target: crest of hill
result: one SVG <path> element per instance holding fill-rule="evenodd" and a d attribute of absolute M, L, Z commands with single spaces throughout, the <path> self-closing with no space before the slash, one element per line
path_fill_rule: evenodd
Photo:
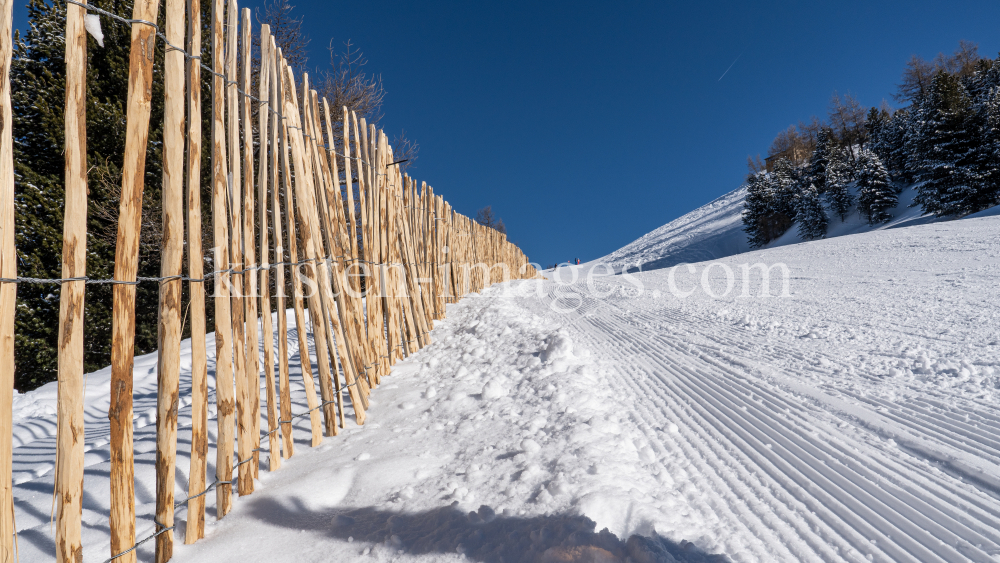
<path fill-rule="evenodd" d="M 650 232 L 636 240 L 594 262 L 610 265 L 616 273 L 626 270 L 652 270 L 671 267 L 678 264 L 704 262 L 750 251 L 746 233 L 743 229 L 742 216 L 747 188 L 741 187 Z M 844 222 L 834 217 L 830 219 L 826 238 L 848 235 L 883 229 L 904 227 L 953 219 L 923 214 L 919 206 L 911 208 L 916 192 L 913 187 L 906 187 L 899 196 L 899 204 L 890 211 L 894 218 L 885 224 L 870 226 L 855 209 Z M 762 248 L 771 248 L 804 242 L 798 234 L 798 225 L 794 224 L 782 235 Z M 971 215 L 966 218 L 1000 214 L 1000 205 Z"/>

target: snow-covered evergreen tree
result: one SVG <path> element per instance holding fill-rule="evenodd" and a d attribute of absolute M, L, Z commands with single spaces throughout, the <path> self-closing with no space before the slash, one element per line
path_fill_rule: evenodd
<path fill-rule="evenodd" d="M 910 111 L 904 109 L 895 111 L 881 127 L 879 134 L 878 150 L 876 152 L 889 172 L 892 178 L 908 182 L 912 182 L 912 175 L 907 166 L 908 156 L 906 144 L 906 136 L 914 121 Z"/>
<path fill-rule="evenodd" d="M 992 68 L 987 68 L 982 71 L 986 76 L 980 81 L 976 75 L 967 81 L 979 94 L 978 99 L 974 101 L 965 122 L 965 127 L 971 138 L 968 152 L 960 164 L 964 168 L 962 177 L 966 180 L 962 184 L 952 187 L 946 199 L 950 204 L 947 214 L 962 215 L 973 213 L 1000 204 L 1000 85 L 993 86 L 988 89 L 982 84 L 991 82 Z"/>
<path fill-rule="evenodd" d="M 850 185 L 852 181 L 853 171 L 845 156 L 841 151 L 837 151 L 831 158 L 827 171 L 827 188 L 824 196 L 832 212 L 843 222 L 850 213 L 854 206 L 854 197 Z"/>
<path fill-rule="evenodd" d="M 804 179 L 815 187 L 819 193 L 823 193 L 826 189 L 827 175 L 827 168 L 833 146 L 831 140 L 832 131 L 826 127 L 821 127 L 817 134 L 815 151 L 814 149 L 804 174 Z"/>
<path fill-rule="evenodd" d="M 802 190 L 801 185 L 801 174 L 788 159 L 780 158 L 774 165 L 769 177 L 771 189 L 773 193 L 772 213 L 787 217 L 787 226 L 794 222 L 796 213 L 796 202 Z"/>
<path fill-rule="evenodd" d="M 799 171 L 786 159 L 782 158 L 777 161 L 770 172 L 760 172 L 750 175 L 747 180 L 747 197 L 744 207 L 743 220 L 751 247 L 758 248 L 782 235 L 794 223 L 796 214 L 796 204 L 801 190 Z"/>
<path fill-rule="evenodd" d="M 884 109 L 872 107 L 869 111 L 865 124 L 868 136 L 867 147 L 877 154 L 884 164 L 888 159 L 889 153 L 887 145 L 883 138 L 885 129 L 888 124 L 890 117 L 889 113 Z"/>
<path fill-rule="evenodd" d="M 765 225 L 766 218 L 770 214 L 772 194 L 768 184 L 767 173 L 762 171 L 748 176 L 745 186 L 747 191 L 742 218 L 744 229 L 748 236 L 748 242 L 751 248 L 758 248 L 769 242 Z"/>
<path fill-rule="evenodd" d="M 924 212 L 945 215 L 961 214 L 965 209 L 964 201 L 969 193 L 975 191 L 976 176 L 970 165 L 975 138 L 974 130 L 970 127 L 973 115 L 971 102 L 961 81 L 955 76 L 940 70 L 934 77 L 927 96 L 921 103 L 916 116 L 914 126 L 906 137 L 909 154 L 908 167 L 915 172 L 918 194 L 915 201 L 922 206 Z"/>
<path fill-rule="evenodd" d="M 858 166 L 856 173 L 858 190 L 859 188 L 858 205 L 859 211 L 871 226 L 889 221 L 893 217 L 888 211 L 898 204 L 897 192 L 890 182 L 889 175 L 880 159 L 871 151 L 863 148 L 859 155 Z"/>
<path fill-rule="evenodd" d="M 799 236 L 805 240 L 813 240 L 825 237 L 828 223 L 828 218 L 817 189 L 813 184 L 802 191 L 796 203 L 798 230 Z"/>

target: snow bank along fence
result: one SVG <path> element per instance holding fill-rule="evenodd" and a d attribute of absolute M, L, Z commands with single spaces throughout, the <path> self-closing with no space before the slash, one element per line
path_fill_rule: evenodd
<path fill-rule="evenodd" d="M 342 153 L 336 152 L 333 110 L 310 86 L 307 73 L 297 79 L 265 25 L 260 29 L 261 63 L 256 96 L 251 95 L 251 29 L 249 8 L 239 11 L 236 1 L 212 0 L 211 66 L 202 61 L 200 0 L 165 0 L 165 30 L 156 27 L 160 0 L 136 0 L 130 20 L 72 0 L 66 0 L 65 210 L 62 280 L 17 279 L 14 237 L 14 185 L 9 72 L 13 0 L 0 1 L 0 237 L 0 561 L 14 560 L 16 547 L 11 477 L 14 316 L 17 283 L 60 283 L 55 531 L 56 561 L 80 562 L 84 448 L 83 309 L 86 283 L 114 283 L 110 432 L 110 561 L 135 561 L 137 544 L 154 539 L 157 563 L 171 559 L 176 509 L 187 506 L 186 544 L 203 537 L 206 495 L 214 489 L 219 519 L 231 510 L 233 485 L 240 495 L 252 494 L 260 452 L 267 452 L 271 472 L 293 453 L 292 419 L 309 416 L 313 445 L 344 427 L 346 391 L 357 423 L 363 425 L 369 395 L 399 359 L 429 344 L 434 321 L 444 318 L 446 304 L 496 282 L 538 275 L 523 253 L 501 234 L 457 213 L 432 189 L 402 174 L 384 134 L 342 107 Z M 86 277 L 87 180 L 86 137 L 86 18 L 97 16 L 107 25 L 131 25 L 131 48 L 121 200 L 113 280 L 91 280 Z M 155 534 L 137 541 L 135 534 L 132 389 L 136 283 L 159 283 Z M 152 90 L 155 40 L 164 40 L 163 234 L 161 278 L 137 278 L 138 246 Z M 192 441 L 187 499 L 174 501 L 182 314 L 186 307 L 192 335 Z M 212 74 L 212 208 L 215 272 L 203 273 L 200 162 L 201 138 L 201 69 Z M 285 286 L 286 267 L 291 274 L 292 300 L 300 350 L 307 350 L 305 314 L 309 314 L 318 361 L 301 356 L 308 411 L 293 415 L 290 401 Z M 207 480 L 208 437 L 205 282 L 214 282 L 218 443 L 215 478 Z M 261 433 L 260 404 L 266 405 L 267 432 Z M 186 228 L 189 271 L 182 272 Z M 276 310 L 278 342 L 275 347 L 271 310 Z M 182 283 L 189 283 L 189 303 L 182 304 Z M 266 402 L 260 401 L 260 374 L 265 378 Z M 270 296 L 272 272 L 277 292 Z"/>

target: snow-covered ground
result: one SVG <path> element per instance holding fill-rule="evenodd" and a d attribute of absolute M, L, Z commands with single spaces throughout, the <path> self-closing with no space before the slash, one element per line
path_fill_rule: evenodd
<path fill-rule="evenodd" d="M 750 250 L 742 222 L 742 213 L 747 189 L 741 187 L 720 197 L 713 201 L 658 228 L 617 250 L 587 265 L 606 264 L 612 266 L 617 273 L 624 268 L 649 270 L 673 266 L 677 264 L 700 262 L 730 256 Z M 909 187 L 900 192 L 898 206 L 888 211 L 894 218 L 886 223 L 873 226 L 864 221 L 856 210 L 843 220 L 830 216 L 826 238 L 935 222 L 942 220 L 930 215 L 924 216 L 919 206 L 911 207 L 917 194 L 915 188 Z M 796 223 L 783 235 L 767 244 L 764 248 L 773 248 L 802 242 Z M 999 206 L 975 215 L 983 216 L 1000 212 Z M 855 201 L 859 198 L 854 185 L 848 188 L 854 190 Z"/>
<path fill-rule="evenodd" d="M 367 425 L 346 430 L 310 449 L 306 419 L 296 424 L 296 455 L 270 474 L 263 455 L 257 492 L 236 502 L 232 513 L 216 523 L 210 494 L 207 537 L 194 546 L 175 546 L 177 561 L 635 561 L 1000 561 L 1000 285 L 1000 217 L 992 216 L 871 232 L 732 255 L 717 261 L 617 276 L 596 276 L 602 269 L 562 268 L 560 278 L 580 273 L 574 284 L 542 279 L 497 285 L 448 308 L 448 320 L 436 323 L 433 344 L 406 360 L 374 391 Z M 54 550 L 51 527 L 54 386 L 16 397 L 15 503 L 21 562 L 50 561 Z M 88 376 L 84 561 L 100 562 L 108 557 L 107 370 Z M 137 535 L 152 531 L 155 357 L 136 360 Z M 740 265 L 758 263 L 788 267 L 788 296 L 781 297 L 780 267 L 773 268 L 770 296 L 762 296 L 757 268 L 743 297 Z M 292 369 L 294 412 L 305 410 L 299 371 Z M 188 408 L 181 408 L 180 453 L 190 448 Z M 177 496 L 186 496 L 187 457 L 178 463 Z M 188 357 L 183 358 L 182 397 L 187 394 Z M 152 543 L 140 547 L 140 560 L 151 560 Z M 725 293 L 728 271 L 734 273 L 733 290 Z"/>

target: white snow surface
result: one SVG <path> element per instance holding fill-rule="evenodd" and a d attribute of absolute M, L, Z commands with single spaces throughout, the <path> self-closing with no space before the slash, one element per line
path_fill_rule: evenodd
<path fill-rule="evenodd" d="M 656 229 L 606 256 L 588 263 L 588 266 L 607 263 L 616 273 L 626 268 L 648 270 L 674 266 L 683 263 L 696 263 L 750 251 L 742 221 L 742 213 L 747 190 L 742 186 L 687 214 Z M 851 234 L 938 222 L 941 218 L 923 214 L 919 206 L 911 207 L 917 192 L 912 186 L 900 192 L 898 205 L 888 212 L 894 217 L 888 223 L 872 226 L 862 219 L 856 209 L 843 220 L 836 216 L 830 216 L 826 239 Z M 804 242 L 798 234 L 798 224 L 794 223 L 781 237 L 768 243 L 764 248 L 771 248 Z M 969 216 L 974 217 L 994 215 L 1000 213 L 999 206 Z M 857 188 L 852 185 L 850 189 L 854 190 L 855 202 L 858 197 Z"/>
<path fill-rule="evenodd" d="M 678 268 L 671 282 L 692 295 L 673 297 L 669 269 L 583 279 L 569 285 L 543 279 L 499 284 L 448 308 L 448 319 L 435 323 L 432 344 L 400 364 L 374 392 L 366 426 L 354 424 L 310 449 L 307 418 L 296 421 L 296 454 L 271 474 L 263 454 L 255 494 L 236 499 L 233 512 L 216 522 L 210 494 L 206 539 L 182 546 L 185 511 L 180 509 L 174 555 L 176 561 L 589 561 L 671 562 L 676 561 L 1000 561 L 1000 284 L 1000 217 L 993 216 L 871 232 L 761 250 L 717 260 L 735 272 L 743 262 L 785 263 L 790 271 L 788 297 L 762 296 L 756 280 L 745 297 L 737 287 L 723 297 L 725 268 Z M 54 552 L 51 517 L 55 385 L 15 397 L 15 503 L 21 562 L 50 561 Z M 87 376 L 84 562 L 100 562 L 108 557 L 108 369 Z M 144 537 L 153 530 L 156 358 L 150 354 L 135 362 L 137 536 Z M 186 497 L 189 437 L 189 346 L 184 344 L 176 497 Z M 294 412 L 305 410 L 295 333 L 291 333 Z M 140 561 L 152 560 L 152 541 L 139 548 Z M 209 460 L 215 460 L 212 411 Z"/>

